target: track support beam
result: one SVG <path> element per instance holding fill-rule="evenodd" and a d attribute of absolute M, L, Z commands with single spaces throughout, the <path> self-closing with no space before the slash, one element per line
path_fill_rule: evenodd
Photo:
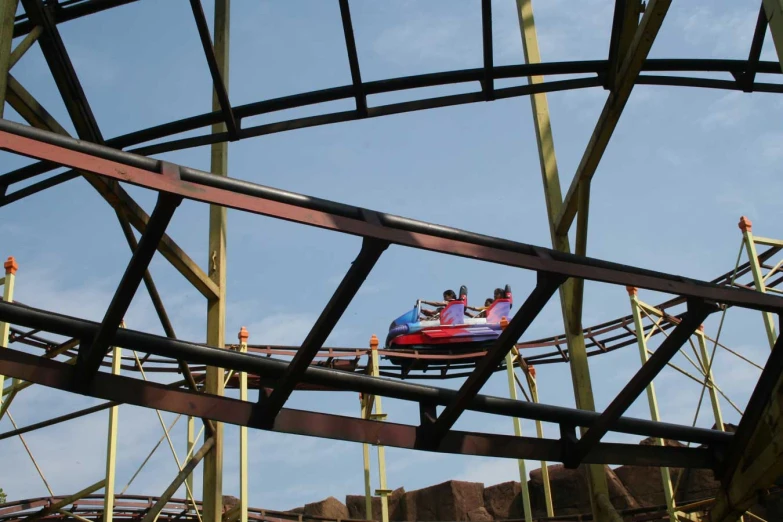
<path fill-rule="evenodd" d="M 14 20 L 18 4 L 18 0 L 4 0 L 0 5 L 0 118 L 3 118 L 6 95 L 8 73 L 11 67 L 11 50 L 13 38 Z"/>
<path fill-rule="evenodd" d="M 552 244 L 555 250 L 570 253 L 571 249 L 568 236 L 556 233 L 558 217 L 563 207 L 563 200 L 546 93 L 535 93 L 530 96 L 548 219 Z M 595 409 L 583 330 L 581 326 L 581 305 L 583 281 L 573 278 L 560 287 L 559 293 L 569 355 L 569 360 L 575 399 L 577 408 L 591 411 Z M 517 0 L 517 10 L 525 60 L 528 65 L 541 62 L 536 29 L 531 0 Z M 593 518 L 598 522 L 610 522 L 612 514 L 603 509 L 598 499 L 601 494 L 608 495 L 608 482 L 602 466 L 587 466 L 587 475 Z M 544 76 L 529 76 L 529 85 L 544 84 Z M 578 239 L 586 247 L 586 234 L 582 233 Z M 583 212 L 583 225 L 587 223 L 587 212 Z M 589 190 L 584 190 L 583 195 L 589 197 Z"/>
<path fill-rule="evenodd" d="M 781 69 L 783 72 L 783 0 L 763 0 L 763 7 L 765 11 L 769 27 L 779 60 L 781 64 Z"/>
<path fill-rule="evenodd" d="M 681 321 L 650 358 L 632 378 L 619 394 L 572 448 L 565 448 L 566 452 L 563 459 L 566 466 L 575 468 L 594 445 L 598 443 L 605 434 L 612 429 L 612 426 L 651 383 L 656 375 L 660 372 L 688 339 L 711 313 L 717 310 L 717 307 L 702 301 L 688 301 L 688 309 Z"/>
<path fill-rule="evenodd" d="M 503 331 L 484 357 L 480 359 L 474 370 L 459 390 L 456 399 L 449 404 L 433 423 L 422 424 L 423 441 L 423 447 L 436 447 L 466 409 L 468 404 L 473 400 L 498 367 L 514 345 L 524 333 L 565 280 L 562 276 L 538 272 L 537 285 L 510 322 L 501 322 L 505 325 Z"/>
<path fill-rule="evenodd" d="M 783 337 L 778 337 L 770 356 L 745 410 L 726 457 L 722 472 L 721 486 L 710 513 L 710 522 L 733 522 L 757 501 L 760 490 L 770 487 L 783 472 Z"/>
<path fill-rule="evenodd" d="M 224 348 L 225 332 L 227 265 L 226 247 L 227 235 L 227 210 L 225 206 L 211 204 L 209 208 L 208 273 L 210 279 L 217 289 L 216 295 L 208 299 L 206 338 L 207 344 L 220 348 Z M 214 430 L 211 438 L 214 448 L 204 457 L 203 476 L 203 522 L 221 522 L 222 514 L 224 427 L 222 423 L 214 423 Z M 213 48 L 217 66 L 217 71 L 223 80 L 227 94 L 229 86 L 230 0 L 216 0 L 214 6 L 214 41 Z M 211 146 L 211 172 L 214 176 L 223 177 L 228 176 L 228 143 L 224 141 Z M 209 366 L 206 370 L 204 393 L 222 396 L 224 392 L 224 369 L 219 367 Z M 222 108 L 219 93 L 213 89 L 212 109 L 219 112 Z M 212 134 L 227 133 L 226 122 L 220 122 L 212 125 Z"/>
<path fill-rule="evenodd" d="M 166 194 L 160 194 L 146 231 L 142 236 L 107 310 L 100 327 L 94 338 L 81 343 L 76 375 L 80 386 L 88 387 L 92 378 L 98 371 L 101 363 L 107 352 L 110 343 L 120 325 L 150 263 L 160 241 L 178 205 L 182 202 L 182 197 Z"/>
<path fill-rule="evenodd" d="M 628 288 L 631 305 L 635 331 L 642 365 L 644 366 L 649 361 L 647 346 L 647 342 L 641 316 L 640 305 L 637 296 L 637 289 L 633 287 Z M 662 486 L 668 513 L 671 521 L 676 521 L 674 492 L 669 468 L 665 467 L 660 468 Z M 646 389 L 651 419 L 656 422 L 660 422 L 660 417 L 655 390 L 654 383 L 650 382 Z M 661 438 L 655 438 L 656 445 L 663 446 L 665 441 Z"/>
<path fill-rule="evenodd" d="M 259 394 L 258 409 L 259 420 L 262 424 L 271 425 L 293 391 L 296 384 L 310 365 L 328 337 L 383 253 L 389 245 L 387 242 L 364 238 L 360 252 L 305 339 L 301 347 L 289 364 L 284 374 L 277 382 L 272 393 L 267 398 L 262 390 Z"/>
<path fill-rule="evenodd" d="M 622 59 L 617 79 L 616 89 L 610 93 L 603 110 L 567 193 L 556 223 L 556 231 L 558 235 L 567 235 L 578 209 L 579 191 L 582 185 L 589 184 L 608 145 L 610 139 L 617 126 L 621 115 L 671 3 L 671 0 L 650 0 L 626 56 Z"/>

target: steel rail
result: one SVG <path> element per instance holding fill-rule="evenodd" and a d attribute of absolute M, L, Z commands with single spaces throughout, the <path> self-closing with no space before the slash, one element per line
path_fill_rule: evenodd
<path fill-rule="evenodd" d="M 245 118 L 324 103 L 357 98 L 364 99 L 370 95 L 472 82 L 482 82 L 488 76 L 485 67 L 364 82 L 286 96 L 232 107 L 231 111 L 239 124 Z M 493 80 L 519 78 L 538 75 L 551 76 L 589 74 L 598 75 L 593 77 L 546 82 L 535 86 L 508 87 L 494 90 L 493 100 L 528 95 L 534 92 L 548 92 L 600 86 L 609 64 L 607 60 L 593 60 L 498 66 L 489 69 Z M 282 121 L 239 130 L 235 138 L 242 139 L 307 127 L 453 105 L 486 101 L 486 95 L 481 91 L 461 95 L 429 98 L 375 107 L 368 109 L 363 106 L 356 110 Z M 107 140 L 106 144 L 112 147 L 122 149 L 206 127 L 225 120 L 225 112 L 213 111 L 136 131 Z M 648 59 L 642 68 L 642 72 L 722 72 L 740 78 L 749 66 L 747 60 L 703 59 Z M 675 76 L 643 76 L 637 83 L 644 84 L 778 92 L 782 86 L 775 84 L 749 84 L 733 80 L 716 80 Z M 179 139 L 140 148 L 134 152 L 148 155 L 200 146 L 231 139 L 228 132 Z M 50 171 L 57 167 L 44 163 L 36 163 L 0 176 L 0 184 L 12 184 Z M 782 74 L 778 63 L 765 61 L 754 64 L 754 72 L 766 74 Z"/>
<path fill-rule="evenodd" d="M 75 368 L 69 364 L 47 360 L 22 352 L 7 349 L 0 351 L 0 371 L 9 376 L 57 389 L 128 404 L 210 419 L 214 421 L 285 433 L 411 449 L 422 449 L 421 427 L 302 410 L 282 409 L 271 427 L 262 426 L 254 417 L 252 402 L 220 396 L 170 388 L 162 384 L 103 372 L 96 375 L 87 392 L 82 392 L 74 382 Z M 564 454 L 562 441 L 556 440 L 472 432 L 449 431 L 435 451 L 443 453 L 511 458 L 525 458 L 561 461 Z M 622 464 L 714 468 L 717 464 L 712 448 L 688 448 L 609 443 L 598 443 L 585 455 L 584 462 L 599 464 Z M 384 387 L 401 385 L 376 378 L 355 387 L 345 382 L 341 385 L 346 391 L 357 387 L 376 395 Z M 346 379 L 368 377 L 329 370 L 321 370 L 332 374 L 330 378 Z M 207 347 L 212 353 L 210 359 L 227 355 L 244 355 Z M 713 439 L 725 434 L 716 430 L 703 430 Z M 712 442 L 712 446 L 722 446 L 729 440 L 723 436 L 721 441 Z M 438 404 L 440 400 L 427 400 L 424 404 Z M 148 341 L 143 347 L 158 349 Z M 236 364 L 227 364 L 220 367 L 232 368 Z M 445 390 L 433 389 L 441 396 Z M 526 407 L 535 403 L 519 403 Z M 274 371 L 279 375 L 282 367 Z M 125 341 L 118 339 L 117 346 Z M 305 373 L 312 373 L 312 367 Z"/>
<path fill-rule="evenodd" d="M 180 171 L 180 178 L 162 175 L 160 161 L 0 119 L 0 149 L 55 162 L 102 176 L 193 200 L 209 203 L 361 237 L 380 240 L 399 245 L 570 277 L 653 290 L 685 297 L 711 300 L 728 305 L 775 313 L 783 310 L 783 298 L 740 288 L 728 288 L 712 283 L 567 253 L 370 210 L 333 201 L 308 196 L 222 176 L 216 176 L 193 168 L 171 165 Z"/>
<path fill-rule="evenodd" d="M 196 344 L 124 328 L 117 331 L 111 341 L 112 345 L 167 357 L 180 358 L 189 362 L 224 368 L 268 378 L 279 378 L 286 370 L 288 362 Z M 310 365 L 302 374 L 300 382 L 324 386 L 342 390 L 369 393 L 407 401 L 446 405 L 457 397 L 457 391 L 402 382 Z M 589 427 L 601 414 L 595 412 L 549 405 L 530 403 L 483 395 L 477 395 L 469 401 L 467 409 L 486 413 L 560 423 Z M 97 332 L 100 323 L 45 311 L 13 303 L 0 302 L 0 320 L 29 328 L 37 328 L 50 333 L 75 338 L 89 338 Z M 625 417 L 621 417 L 612 427 L 613 431 L 707 444 L 728 442 L 733 435 L 719 431 Z M 0 352 L 0 359 L 5 360 L 9 357 L 19 357 L 21 352 L 9 349 Z M 32 355 L 22 354 L 44 363 L 49 361 Z M 3 369 L 4 374 L 13 375 Z"/>

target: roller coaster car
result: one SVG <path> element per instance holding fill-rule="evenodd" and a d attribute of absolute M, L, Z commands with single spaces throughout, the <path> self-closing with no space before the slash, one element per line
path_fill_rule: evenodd
<path fill-rule="evenodd" d="M 395 320 L 390 326 L 385 345 L 387 350 L 429 350 L 448 349 L 449 351 L 480 350 L 497 339 L 501 332 L 500 322 L 502 317 L 508 318 L 513 301 L 510 286 L 506 284 L 503 298 L 495 299 L 488 309 L 481 312 L 482 317 L 466 317 L 465 312 L 467 305 L 467 288 L 462 285 L 458 299 L 451 301 L 434 318 L 421 319 L 421 300 L 417 300 L 416 305 L 409 311 Z"/>

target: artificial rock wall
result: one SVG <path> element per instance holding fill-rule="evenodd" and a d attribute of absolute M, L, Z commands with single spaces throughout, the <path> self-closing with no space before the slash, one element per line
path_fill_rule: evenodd
<path fill-rule="evenodd" d="M 520 483 L 508 482 L 486 487 L 481 483 L 450 481 L 421 489 L 407 492 L 401 487 L 389 495 L 389 521 L 482 521 L 524 519 Z M 624 466 L 612 469 L 605 465 L 611 503 L 619 510 L 665 505 L 660 469 L 652 467 Z M 559 464 L 548 466 L 555 516 L 589 513 L 591 509 L 584 466 L 569 470 Z M 672 483 L 677 486 L 676 503 L 681 504 L 714 496 L 719 486 L 710 470 L 670 468 Z M 310 516 L 319 516 L 332 519 L 365 519 L 365 497 L 361 495 L 347 495 L 345 505 L 333 497 L 291 511 Z M 534 519 L 546 517 L 542 476 L 540 468 L 530 471 L 528 485 Z M 783 520 L 783 499 L 777 493 L 762 504 L 753 508 L 753 512 L 768 520 Z M 372 497 L 372 520 L 381 520 L 380 498 Z M 654 444 L 654 439 L 644 439 L 642 445 Z M 679 442 L 665 441 L 668 445 L 681 446 Z M 730 431 L 734 426 L 726 425 Z"/>

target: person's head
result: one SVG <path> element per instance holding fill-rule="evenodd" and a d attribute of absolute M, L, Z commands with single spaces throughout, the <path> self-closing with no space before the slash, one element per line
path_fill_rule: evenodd
<path fill-rule="evenodd" d="M 491 298 L 487 298 L 484 305 L 485 307 L 489 307 L 493 302 L 493 299 Z"/>
<path fill-rule="evenodd" d="M 496 288 L 494 291 L 494 299 L 502 299 L 505 297 L 505 293 L 503 289 L 499 288 Z"/>
<path fill-rule="evenodd" d="M 443 292 L 443 297 L 444 301 L 449 301 L 458 299 L 457 298 L 456 294 L 452 289 L 451 291 L 450 289 Z"/>

